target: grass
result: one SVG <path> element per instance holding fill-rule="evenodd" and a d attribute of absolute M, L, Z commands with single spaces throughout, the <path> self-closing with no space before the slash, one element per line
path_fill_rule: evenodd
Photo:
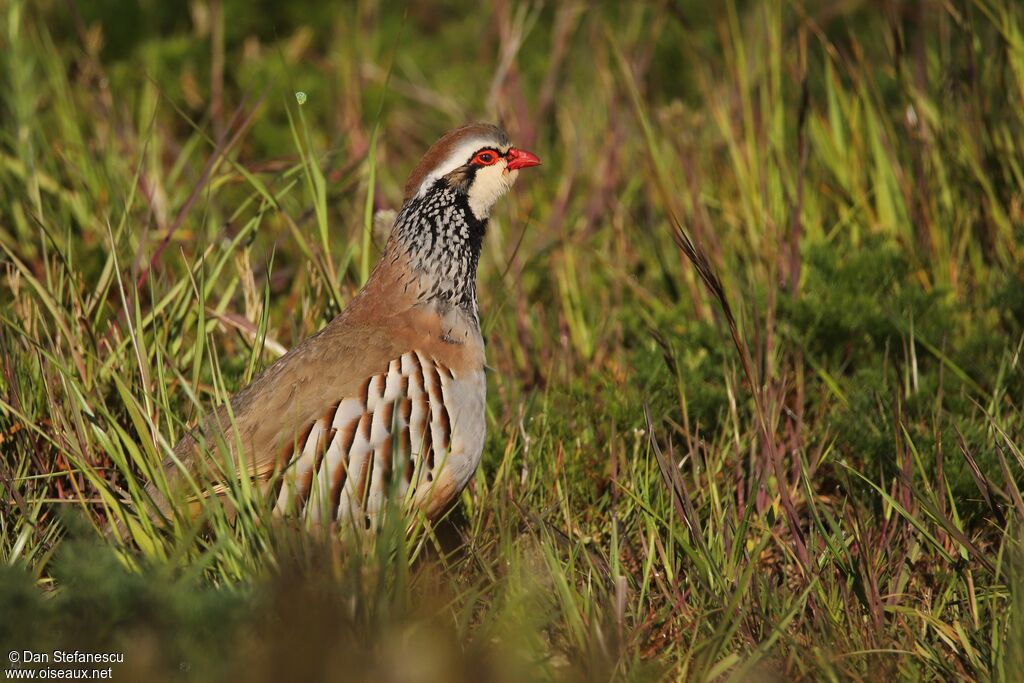
<path fill-rule="evenodd" d="M 125 652 L 115 680 L 835 680 L 1020 680 L 1024 673 L 1024 500 L 1024 274 L 1024 9 L 994 0 L 891 3 L 537 3 L 496 0 L 483 9 L 469 3 L 292 3 L 255 10 L 236 0 L 189 5 L 8 1 L 0 10 L 0 487 L 0 650 L 96 649 Z M 481 468 L 451 515 L 407 534 L 396 514 L 377 538 L 337 538 L 261 521 L 268 503 L 243 484 L 226 493 L 237 517 L 210 503 L 199 526 L 178 516 L 162 528 L 149 522 L 144 484 L 160 477 L 158 463 L 202 411 L 230 395 L 286 349 L 325 324 L 357 290 L 379 248 L 371 213 L 400 204 L 404 175 L 441 131 L 472 119 L 503 120 L 515 141 L 545 160 L 500 206 L 487 233 L 479 286 L 489 364 L 488 439 Z M 123 543 L 101 533 L 111 517 L 128 525 Z"/>

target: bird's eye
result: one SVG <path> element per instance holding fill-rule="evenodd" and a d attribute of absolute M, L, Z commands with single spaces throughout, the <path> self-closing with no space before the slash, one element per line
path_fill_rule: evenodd
<path fill-rule="evenodd" d="M 493 151 L 486 150 L 478 152 L 473 158 L 471 162 L 477 165 L 493 165 L 498 159 L 498 155 Z"/>

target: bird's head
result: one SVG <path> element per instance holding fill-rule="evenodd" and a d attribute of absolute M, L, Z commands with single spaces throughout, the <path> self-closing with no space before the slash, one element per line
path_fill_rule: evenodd
<path fill-rule="evenodd" d="M 471 210 L 477 219 L 486 220 L 495 202 L 511 188 L 517 178 L 519 169 L 539 165 L 540 159 L 532 153 L 513 147 L 504 131 L 494 125 L 477 123 L 460 127 L 445 134 L 430 148 L 410 175 L 405 187 L 405 202 L 435 190 L 442 184 L 464 195 Z"/>

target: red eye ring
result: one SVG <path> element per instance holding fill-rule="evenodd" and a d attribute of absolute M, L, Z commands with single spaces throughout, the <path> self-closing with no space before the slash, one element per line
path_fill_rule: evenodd
<path fill-rule="evenodd" d="M 499 156 L 494 150 L 482 150 L 474 155 L 470 163 L 481 166 L 487 166 L 495 164 L 499 160 Z"/>

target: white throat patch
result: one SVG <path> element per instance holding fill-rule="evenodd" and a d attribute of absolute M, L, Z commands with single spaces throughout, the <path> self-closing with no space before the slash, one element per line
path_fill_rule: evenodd
<path fill-rule="evenodd" d="M 468 194 L 468 203 L 471 210 L 478 220 L 487 218 L 495 202 L 511 188 L 518 176 L 518 170 L 507 171 L 507 160 L 501 159 L 496 163 L 490 166 L 485 166 L 478 169 Z"/>

